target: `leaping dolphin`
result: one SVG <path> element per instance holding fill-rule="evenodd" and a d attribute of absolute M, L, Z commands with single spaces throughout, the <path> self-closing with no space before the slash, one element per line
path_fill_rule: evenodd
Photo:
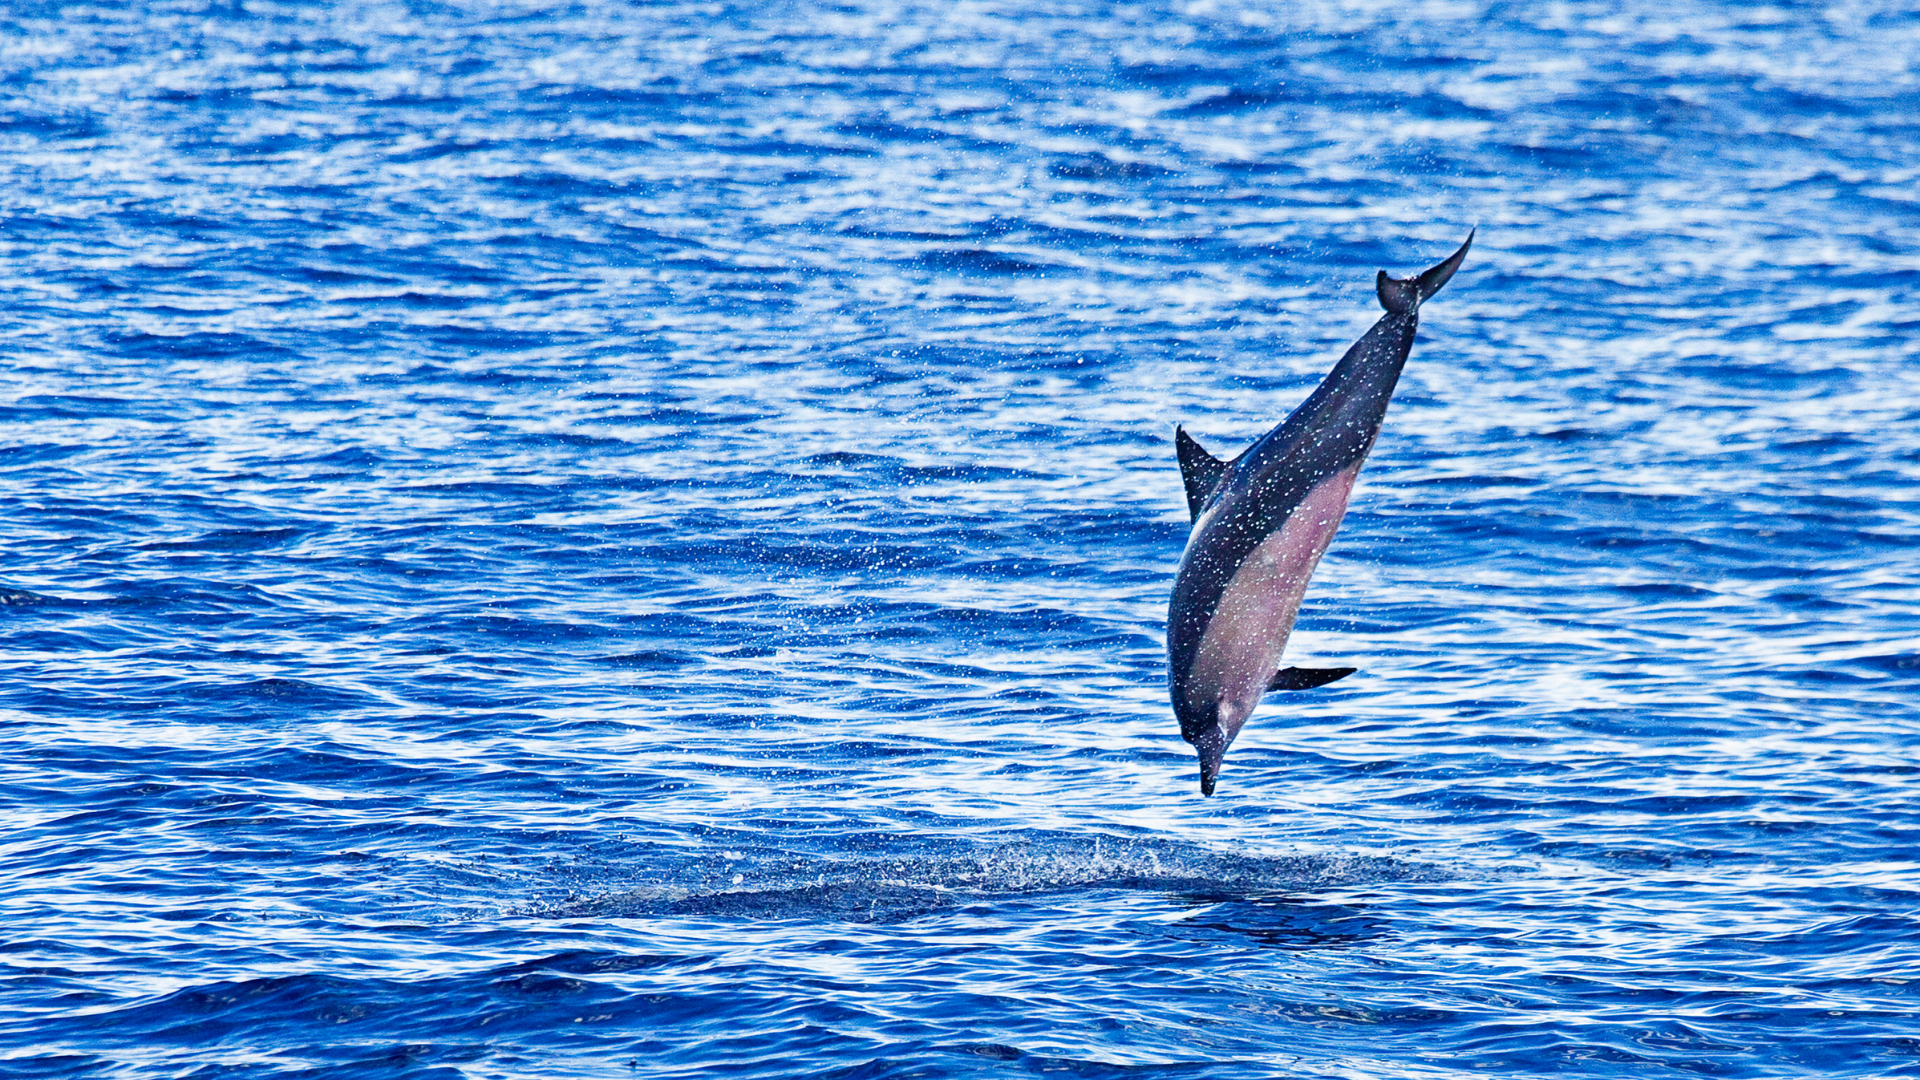
<path fill-rule="evenodd" d="M 1415 338 L 1419 308 L 1453 276 L 1472 244 L 1472 232 L 1455 254 L 1415 278 L 1394 279 L 1379 271 L 1375 286 L 1385 313 L 1347 352 L 1310 397 L 1273 430 L 1229 462 L 1211 455 L 1180 427 L 1176 427 L 1176 446 L 1193 523 L 1171 596 L 1167 632 L 1170 693 L 1184 739 L 1198 751 L 1202 794 L 1212 796 L 1225 751 L 1267 691 L 1312 689 L 1351 674 L 1356 668 L 1281 669 L 1281 659 L 1310 577 L 1342 520 L 1358 473 L 1374 441 Z"/>

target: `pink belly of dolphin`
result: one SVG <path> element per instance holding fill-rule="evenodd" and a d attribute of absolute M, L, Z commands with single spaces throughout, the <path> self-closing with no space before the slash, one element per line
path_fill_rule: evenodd
<path fill-rule="evenodd" d="M 1266 538 L 1244 559 L 1226 586 L 1199 645 L 1186 690 L 1191 705 L 1211 705 L 1227 742 L 1232 741 L 1276 674 L 1310 577 L 1339 527 L 1361 464 L 1357 463 L 1321 482 L 1306 495 L 1282 527 Z"/>

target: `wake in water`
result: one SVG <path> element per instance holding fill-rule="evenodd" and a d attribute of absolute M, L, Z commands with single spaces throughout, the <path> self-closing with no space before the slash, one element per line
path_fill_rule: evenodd
<path fill-rule="evenodd" d="M 1436 866 L 1387 857 L 1311 855 L 1269 857 L 1227 853 L 1175 841 L 1097 838 L 1065 835 L 1034 837 L 972 848 L 898 859 L 797 859 L 783 852 L 727 852 L 735 880 L 712 874 L 697 884 L 668 883 L 521 909 L 529 917 L 554 918 L 661 916 L 895 922 L 974 903 L 1113 890 L 1168 894 L 1192 902 L 1252 901 L 1379 883 L 1445 880 L 1446 874 Z"/>

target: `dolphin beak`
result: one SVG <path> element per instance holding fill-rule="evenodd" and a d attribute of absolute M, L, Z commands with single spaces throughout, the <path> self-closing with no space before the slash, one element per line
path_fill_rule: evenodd
<path fill-rule="evenodd" d="M 1209 797 L 1214 794 L 1216 783 L 1223 761 L 1227 742 L 1216 725 L 1204 734 L 1194 744 L 1200 760 L 1200 783 L 1202 794 Z"/>

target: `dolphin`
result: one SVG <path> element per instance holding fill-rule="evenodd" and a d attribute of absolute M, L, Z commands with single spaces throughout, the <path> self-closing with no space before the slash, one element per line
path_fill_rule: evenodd
<path fill-rule="evenodd" d="M 1215 457 L 1178 426 L 1174 438 L 1193 521 L 1170 598 L 1167 634 L 1170 694 L 1183 737 L 1199 754 L 1201 793 L 1212 796 L 1226 750 L 1268 690 L 1306 690 L 1341 679 L 1357 669 L 1281 669 L 1281 658 L 1312 573 L 1340 525 L 1360 469 L 1379 432 L 1387 407 L 1414 341 L 1420 306 L 1452 277 L 1472 244 L 1473 232 L 1452 256 L 1413 278 L 1395 279 L 1379 271 L 1375 287 L 1385 314 L 1345 354 L 1310 397 L 1273 430 L 1228 462 Z"/>

